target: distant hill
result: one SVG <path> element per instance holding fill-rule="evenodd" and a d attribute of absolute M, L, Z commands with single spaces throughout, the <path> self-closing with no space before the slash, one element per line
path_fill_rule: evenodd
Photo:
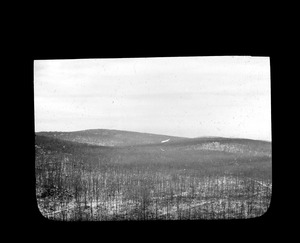
<path fill-rule="evenodd" d="M 187 138 L 164 135 L 161 135 L 145 133 L 134 132 L 117 130 L 99 129 L 91 129 L 89 130 L 78 131 L 72 132 L 38 132 L 35 134 L 39 135 L 55 138 L 63 140 L 68 141 L 83 143 L 101 146 L 130 146 L 139 145 L 154 144 L 161 143 L 167 140 L 168 141 L 164 143 L 170 142 L 177 141 L 184 139 L 188 139 Z"/>
<path fill-rule="evenodd" d="M 164 146 L 168 147 L 172 146 L 174 148 L 181 148 L 187 150 L 201 150 L 220 151 L 224 152 L 248 155 L 260 156 L 264 156 L 271 157 L 271 142 L 250 139 L 238 138 L 211 137 L 201 137 L 197 138 L 185 139 L 174 141 L 164 145 Z"/>
<path fill-rule="evenodd" d="M 206 137 L 188 138 L 154 134 L 118 130 L 96 129 L 70 132 L 38 132 L 37 135 L 60 140 L 105 147 L 128 147 L 132 146 L 136 149 L 141 148 L 139 149 L 151 151 L 153 149 L 166 152 L 175 150 L 184 152 L 185 151 L 208 151 L 223 152 L 237 154 L 242 154 L 245 156 L 264 156 L 271 157 L 271 142 L 257 140 L 237 138 L 211 137 Z"/>
<path fill-rule="evenodd" d="M 129 166 L 142 166 L 146 165 L 152 168 L 183 168 L 191 170 L 194 173 L 222 173 L 225 171 L 238 174 L 241 173 L 246 176 L 252 176 L 258 178 L 271 178 L 272 145 L 271 142 L 247 139 L 227 138 L 213 137 L 191 138 L 185 138 L 151 134 L 111 130 L 86 130 L 88 131 L 68 132 L 42 132 L 36 133 L 35 140 L 36 162 L 41 157 L 47 157 L 54 161 L 59 161 L 64 157 L 69 157 L 71 161 L 82 162 L 85 164 L 95 164 L 102 163 Z"/>

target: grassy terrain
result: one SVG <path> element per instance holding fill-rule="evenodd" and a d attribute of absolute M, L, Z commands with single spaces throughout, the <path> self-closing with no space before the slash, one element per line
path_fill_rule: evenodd
<path fill-rule="evenodd" d="M 260 216 L 266 211 L 270 202 L 272 188 L 271 165 L 271 143 L 262 141 L 243 139 L 213 138 L 197 138 L 193 139 L 179 138 L 171 138 L 169 142 L 160 142 L 171 137 L 162 135 L 140 134 L 125 132 L 120 135 L 115 131 L 106 133 L 107 137 L 103 138 L 104 129 L 97 137 L 94 129 L 86 133 L 82 132 L 80 137 L 72 141 L 79 133 L 68 135 L 69 139 L 58 137 L 51 133 L 37 133 L 35 142 L 36 154 L 36 192 L 38 205 L 42 214 L 49 219 L 62 220 L 127 220 L 186 219 L 215 219 L 248 218 Z M 117 144 L 117 137 L 123 137 L 122 143 Z M 95 145 L 97 140 L 106 146 Z M 139 138 L 143 141 L 138 145 Z M 93 135 L 88 134 L 93 130 Z"/>

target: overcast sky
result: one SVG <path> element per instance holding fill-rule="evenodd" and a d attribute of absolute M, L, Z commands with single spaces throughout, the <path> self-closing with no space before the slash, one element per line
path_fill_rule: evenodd
<path fill-rule="evenodd" d="M 270 65 L 268 57 L 219 56 L 215 57 L 126 58 L 116 59 L 76 59 L 54 60 L 34 60 L 34 87 L 35 131 L 73 131 L 89 129 L 113 129 L 189 137 L 214 136 L 260 139 L 271 141 L 271 109 L 270 86 Z"/>

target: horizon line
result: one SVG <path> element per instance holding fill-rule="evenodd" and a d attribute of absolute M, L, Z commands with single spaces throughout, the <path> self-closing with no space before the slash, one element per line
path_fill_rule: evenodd
<path fill-rule="evenodd" d="M 67 131 L 58 130 L 54 131 L 54 130 L 51 131 L 47 130 L 49 131 L 42 130 L 44 131 L 34 131 L 34 133 L 53 132 L 60 132 L 64 133 L 71 132 L 69 133 L 76 132 L 81 132 L 95 130 L 106 130 L 115 131 L 128 132 L 146 134 L 159 135 L 166 136 L 182 138 L 188 139 L 205 138 L 220 138 L 237 139 L 241 139 L 256 140 L 268 142 L 272 142 L 271 138 L 270 140 L 265 139 L 253 138 L 240 137 L 230 136 L 227 137 L 219 136 L 206 135 L 193 137 L 185 137 L 173 135 L 165 134 L 152 133 L 148 132 L 143 132 L 128 130 L 113 129 L 99 128 L 92 128 L 90 129 L 77 130 Z"/>

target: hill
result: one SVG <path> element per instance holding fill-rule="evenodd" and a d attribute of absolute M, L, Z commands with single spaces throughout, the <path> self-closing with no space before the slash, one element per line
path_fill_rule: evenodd
<path fill-rule="evenodd" d="M 172 141 L 177 141 L 185 138 L 177 137 L 173 136 L 144 133 L 125 131 L 118 130 L 98 129 L 89 129 L 91 130 L 86 130 L 71 132 L 38 132 L 35 134 L 49 137 L 56 138 L 63 140 L 76 142 L 89 144 L 103 146 L 130 146 L 148 144 L 153 144 L 160 143 L 167 140 Z"/>
<path fill-rule="evenodd" d="M 51 154 L 70 154 L 74 157 L 79 158 L 87 164 L 92 164 L 101 162 L 123 166 L 148 166 L 160 168 L 182 168 L 189 169 L 197 173 L 206 173 L 213 172 L 222 173 L 226 171 L 234 173 L 242 173 L 255 176 L 267 178 L 271 178 L 271 143 L 258 140 L 230 138 L 211 137 L 195 138 L 183 138 L 160 135 L 111 130 L 86 130 L 88 131 L 70 132 L 60 132 L 36 133 L 36 148 L 41 148 Z"/>
<path fill-rule="evenodd" d="M 170 142 L 163 145 L 167 147 L 172 147 L 177 149 L 192 150 L 201 150 L 220 151 L 239 154 L 250 155 L 256 156 L 259 155 L 271 157 L 271 142 L 257 140 L 238 138 L 211 137 L 201 137 L 199 138 L 195 138 L 178 140 Z"/>

